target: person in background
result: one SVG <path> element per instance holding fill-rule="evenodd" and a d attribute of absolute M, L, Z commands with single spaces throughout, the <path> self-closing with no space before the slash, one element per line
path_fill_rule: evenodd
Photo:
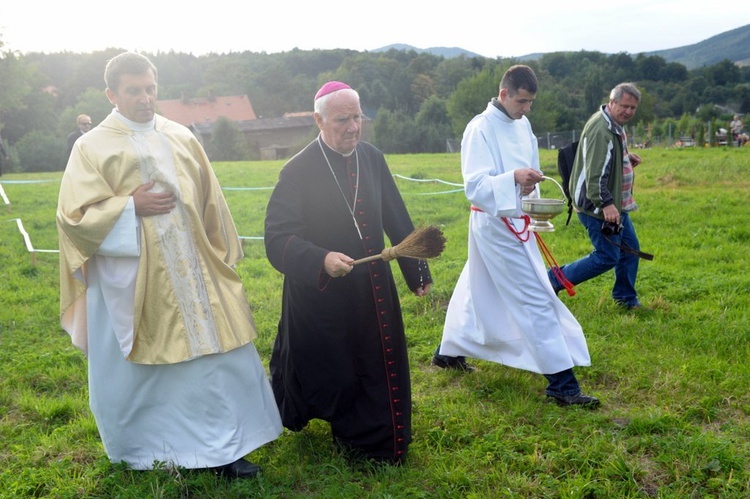
<path fill-rule="evenodd" d="M 76 345 L 87 353 L 90 403 L 106 452 L 112 462 L 124 462 L 133 469 L 143 470 L 162 465 L 211 470 L 227 478 L 255 477 L 260 468 L 243 457 L 280 435 L 283 429 L 269 382 L 252 341 L 257 334 L 241 280 L 232 267 L 243 257 L 239 238 L 216 177 L 201 145 L 187 128 L 153 113 L 157 97 L 157 70 L 148 58 L 128 51 L 109 60 L 105 70 L 106 94 L 115 109 L 99 126 L 76 141 L 61 183 L 57 214 L 60 253 L 61 323 Z"/>
<path fill-rule="evenodd" d="M 330 422 L 334 442 L 353 454 L 396 465 L 404 461 L 411 438 L 411 386 L 405 334 L 398 295 L 389 263 L 379 260 L 354 266 L 354 259 L 379 254 L 385 247 L 384 232 L 395 246 L 415 229 L 381 151 L 360 140 L 363 117 L 358 93 L 345 83 L 333 81 L 323 85 L 314 97 L 314 118 L 320 130 L 319 136 L 285 164 L 268 203 L 265 227 L 265 246 L 269 261 L 284 277 L 280 322 L 270 363 L 271 381 L 285 427 L 300 432 L 312 418 Z M 432 280 L 427 262 L 403 257 L 397 260 L 409 289 L 419 297 L 428 294 Z"/>
<path fill-rule="evenodd" d="M 92 121 L 89 115 L 84 114 L 80 114 L 76 119 L 77 127 L 75 131 L 70 133 L 67 138 L 67 157 L 69 160 L 73 147 L 73 146 L 77 139 L 90 130 L 92 126 Z"/>
<path fill-rule="evenodd" d="M 742 146 L 745 141 L 745 137 L 743 131 L 744 125 L 738 114 L 735 114 L 732 120 L 729 125 L 732 134 L 733 140 L 738 146 Z"/>
<path fill-rule="evenodd" d="M 573 366 L 590 366 L 590 356 L 580 324 L 553 292 L 546 275 L 545 266 L 534 235 L 529 230 L 529 218 L 521 212 L 521 199 L 526 196 L 538 197 L 537 185 L 543 178 L 540 168 L 537 141 L 527 117 L 537 92 L 538 82 L 532 69 L 524 65 L 514 65 L 505 72 L 500 83 L 498 97 L 491 100 L 484 112 L 475 117 L 466 127 L 461 144 L 461 164 L 466 196 L 471 203 L 468 258 L 456 285 L 448 306 L 441 343 L 433 356 L 432 363 L 438 367 L 466 371 L 474 369 L 463 360 L 468 356 L 542 374 L 547 378 L 546 396 L 561 406 L 584 406 L 593 408 L 600 404 L 597 398 L 582 394 Z"/>
<path fill-rule="evenodd" d="M 613 300 L 629 310 L 643 309 L 635 287 L 639 265 L 640 244 L 629 214 L 638 208 L 633 196 L 634 170 L 641 162 L 640 155 L 628 152 L 627 137 L 624 125 L 634 117 L 641 97 L 640 92 L 634 83 L 619 83 L 611 90 L 609 102 L 591 116 L 582 131 L 571 175 L 569 187 L 573 204 L 594 248 L 590 254 L 559 268 L 566 279 L 575 285 L 600 275 L 614 268 L 615 280 L 612 292 Z M 564 288 L 550 269 L 548 276 L 556 293 Z"/>

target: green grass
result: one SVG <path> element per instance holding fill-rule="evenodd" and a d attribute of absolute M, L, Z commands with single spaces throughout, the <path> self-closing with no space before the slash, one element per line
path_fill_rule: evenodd
<path fill-rule="evenodd" d="M 414 396 L 413 442 L 407 464 L 397 468 L 350 461 L 332 447 L 328 425 L 316 420 L 303 433 L 287 433 L 251 455 L 265 470 L 256 481 L 221 482 L 204 473 L 165 469 L 139 473 L 108 463 L 87 400 L 86 361 L 58 325 L 58 261 L 54 253 L 38 253 L 34 265 L 13 219 L 21 218 L 36 249 L 57 249 L 54 217 L 60 173 L 3 176 L 1 180 L 53 180 L 46 183 L 2 185 L 13 205 L 0 219 L 0 497 L 153 497 L 176 498 L 199 497 L 470 497 L 600 497 L 750 497 L 750 320 L 750 278 L 748 274 L 750 149 L 641 150 L 644 162 L 637 170 L 636 197 L 641 209 L 633 215 L 643 250 L 655 254 L 654 261 L 642 261 L 638 288 L 651 313 L 626 313 L 610 300 L 611 273 L 577 286 L 577 296 L 562 298 L 583 325 L 594 364 L 577 370 L 583 388 L 604 402 L 598 411 L 559 408 L 545 402 L 542 376 L 478 360 L 479 371 L 468 375 L 439 371 L 428 363 L 441 334 L 445 308 L 466 257 L 468 203 L 462 193 L 431 194 L 454 189 L 447 185 L 396 180 L 416 223 L 441 225 L 449 242 L 443 255 L 432 262 L 435 284 L 429 297 L 420 300 L 408 293 L 397 272 L 409 342 Z M 249 240 L 244 244 L 246 257 L 239 266 L 259 328 L 258 349 L 265 363 L 269 359 L 280 306 L 281 277 L 267 262 L 261 241 Z M 393 172 L 409 177 L 461 182 L 457 154 L 388 156 Z M 226 195 L 241 236 L 261 236 L 268 190 L 227 191 Z M 218 163 L 214 166 L 224 187 L 271 187 L 282 162 Z M 575 216 L 568 227 L 561 216 L 553 220 L 558 230 L 543 237 L 558 262 L 564 263 L 587 253 L 591 247 Z M 546 174 L 557 177 L 554 151 L 541 151 Z M 542 189 L 547 197 L 557 196 L 555 186 L 547 183 Z"/>

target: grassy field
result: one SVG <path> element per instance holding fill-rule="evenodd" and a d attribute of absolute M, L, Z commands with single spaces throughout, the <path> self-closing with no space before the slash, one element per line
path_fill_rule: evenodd
<path fill-rule="evenodd" d="M 747 268 L 750 239 L 750 149 L 644 149 L 636 181 L 636 198 L 642 208 L 632 216 L 644 251 L 656 254 L 653 262 L 642 261 L 638 285 L 642 301 L 655 311 L 635 314 L 615 307 L 610 298 L 612 273 L 577 286 L 577 296 L 562 298 L 585 328 L 593 365 L 576 371 L 585 390 L 603 400 L 600 410 L 564 409 L 545 402 L 542 376 L 476 360 L 479 371 L 466 375 L 441 371 L 429 365 L 431 354 L 440 339 L 445 308 L 465 260 L 468 204 L 462 193 L 447 184 L 396 179 L 416 223 L 441 225 L 449 241 L 444 254 L 431 263 L 436 284 L 427 300 L 409 295 L 398 273 L 410 351 L 414 397 L 413 442 L 406 465 L 398 468 L 349 461 L 332 447 L 328 425 L 315 420 L 303 433 L 288 433 L 251 455 L 265 470 L 256 481 L 219 482 L 207 473 L 167 470 L 136 472 L 108 462 L 88 407 L 85 357 L 73 347 L 58 323 L 58 265 L 55 253 L 28 254 L 15 219 L 20 218 L 35 248 L 55 250 L 57 246 L 54 218 L 60 173 L 3 176 L 0 180 L 13 208 L 0 216 L 0 497 L 122 498 L 255 497 L 495 498 L 750 497 L 750 320 L 750 278 Z M 256 344 L 266 364 L 270 354 L 280 307 L 281 277 L 267 262 L 260 238 L 268 190 L 237 190 L 273 186 L 282 162 L 215 164 L 226 195 L 245 245 L 246 257 L 239 266 L 260 331 Z M 406 177 L 461 182 L 459 160 L 456 154 L 389 156 L 392 172 Z M 575 216 L 568 227 L 561 216 L 553 220 L 558 230 L 543 237 L 558 262 L 564 263 L 589 252 L 589 242 Z M 554 151 L 541 152 L 546 174 L 557 177 Z M 555 185 L 543 184 L 545 197 L 557 197 Z"/>

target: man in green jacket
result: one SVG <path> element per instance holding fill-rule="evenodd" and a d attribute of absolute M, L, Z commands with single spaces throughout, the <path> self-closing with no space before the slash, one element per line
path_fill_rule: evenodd
<path fill-rule="evenodd" d="M 624 125 L 634 117 L 641 95 L 633 83 L 620 83 L 610 92 L 610 101 L 589 118 L 582 132 L 569 185 L 572 200 L 579 219 L 586 228 L 594 249 L 589 255 L 561 267 L 564 276 L 575 285 L 615 268 L 615 280 L 612 296 L 615 301 L 628 309 L 636 309 L 641 307 L 635 287 L 639 258 L 635 252 L 641 248 L 629 214 L 637 208 L 632 191 L 635 167 L 641 162 L 641 157 L 627 150 L 627 138 Z M 560 291 L 563 287 L 550 270 L 548 275 L 555 291 Z M 621 247 L 628 247 L 635 251 L 624 251 Z"/>

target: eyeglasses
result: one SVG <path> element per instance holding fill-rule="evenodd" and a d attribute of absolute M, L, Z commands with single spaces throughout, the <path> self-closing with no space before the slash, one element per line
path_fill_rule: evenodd
<path fill-rule="evenodd" d="M 81 123 L 82 126 L 90 126 L 93 124 L 90 122 L 88 123 Z"/>

